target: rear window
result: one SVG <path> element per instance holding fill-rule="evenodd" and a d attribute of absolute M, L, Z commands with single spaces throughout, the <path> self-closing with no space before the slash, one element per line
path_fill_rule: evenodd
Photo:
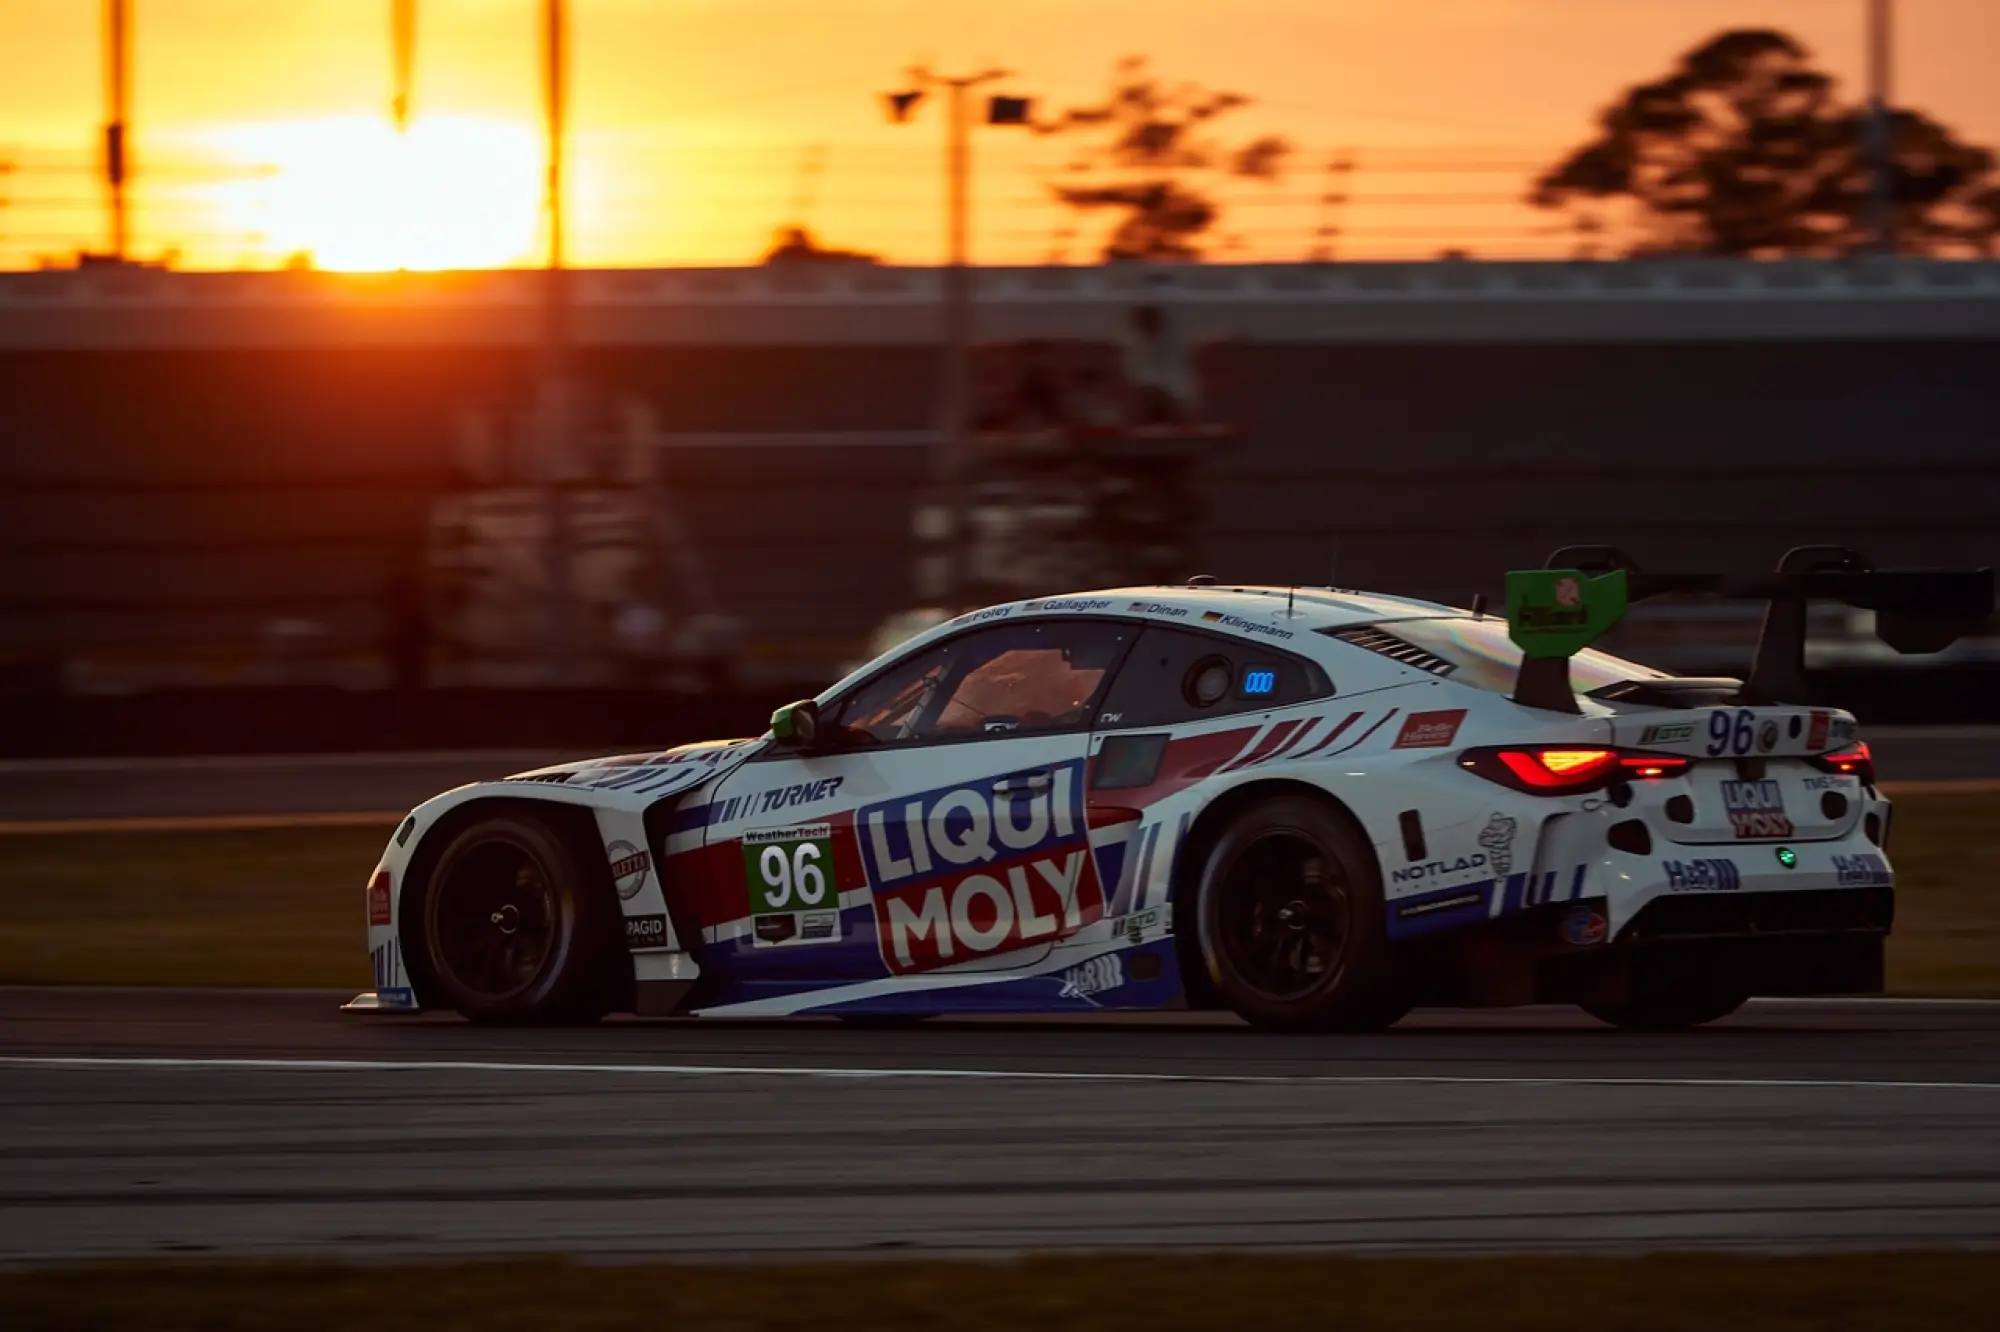
<path fill-rule="evenodd" d="M 1523 653 L 1511 640 L 1505 619 L 1460 617 L 1387 622 L 1376 627 L 1382 632 L 1401 639 L 1450 665 L 1449 678 L 1497 693 L 1512 693 Z M 1664 673 L 1593 649 L 1585 649 L 1572 657 L 1570 676 L 1574 690 L 1582 695 L 1622 682 L 1671 678 Z"/>

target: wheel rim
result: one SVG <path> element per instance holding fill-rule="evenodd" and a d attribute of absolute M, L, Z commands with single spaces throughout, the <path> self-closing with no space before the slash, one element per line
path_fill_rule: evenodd
<path fill-rule="evenodd" d="M 1339 862 L 1307 834 L 1294 830 L 1271 830 L 1260 835 L 1234 856 L 1219 883 L 1218 940 L 1235 976 L 1266 999 L 1277 1003 L 1299 1000 L 1335 982 L 1342 970 L 1352 929 L 1352 912 L 1346 879 Z"/>
<path fill-rule="evenodd" d="M 544 974 L 566 935 L 567 904 L 538 858 L 528 848 L 505 838 L 491 838 L 465 848 L 449 867 L 430 901 L 429 935 L 435 960 L 463 992 L 486 1003 L 503 1003 L 529 991 Z"/>

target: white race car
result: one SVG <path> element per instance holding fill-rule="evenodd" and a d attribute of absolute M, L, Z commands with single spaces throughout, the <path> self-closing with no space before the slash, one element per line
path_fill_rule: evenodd
<path fill-rule="evenodd" d="M 1384 1027 L 1414 1006 L 1574 1003 L 1619 1026 L 1669 1029 L 1716 1019 L 1755 995 L 1879 991 L 1893 907 L 1889 811 L 1850 713 L 1798 705 L 1805 601 L 1821 597 L 1875 610 L 1883 637 L 1901 650 L 1935 651 L 1992 610 L 1992 573 L 1873 573 L 1853 553 L 1813 547 L 1757 578 L 1648 575 L 1608 548 L 1571 548 L 1540 570 L 1509 574 L 1507 616 L 1348 590 L 1198 585 L 1105 591 L 992 606 L 930 629 L 811 699 L 779 709 L 766 736 L 559 766 L 446 792 L 415 810 L 394 835 L 366 888 L 375 985 L 350 1010 L 453 1009 L 479 1022 L 575 1022 L 611 1013 L 918 1018 L 935 1014 L 1222 1007 L 1267 1028 Z M 1587 647 L 1635 598 L 1665 591 L 1756 597 L 1772 604 L 1749 681 L 1675 678 Z"/>

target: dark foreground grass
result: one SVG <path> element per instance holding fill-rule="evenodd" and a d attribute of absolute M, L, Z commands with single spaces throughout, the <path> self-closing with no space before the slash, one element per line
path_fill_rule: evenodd
<path fill-rule="evenodd" d="M 0 837 L 0 979 L 11 983 L 347 987 L 365 989 L 370 977 L 365 940 L 365 882 L 395 825 L 374 828 L 291 828 L 219 831 L 23 834 Z"/>
<path fill-rule="evenodd" d="M 369 977 L 363 945 L 364 882 L 391 829 L 382 828 L 0 835 L 0 982 L 365 987 Z M 1888 955 L 1891 991 L 1916 995 L 2000 995 L 2000 886 L 1993 869 L 2000 844 L 2000 792 L 1918 793 L 1897 799 L 1891 851 L 1899 874 L 1898 919 Z"/>
<path fill-rule="evenodd" d="M 441 1266 L 362 1267 L 265 1263 L 109 1266 L 0 1274 L 0 1308 L 14 1331 L 129 1328 L 158 1332 L 408 1332 L 672 1329 L 676 1332 L 757 1332 L 799 1329 L 961 1329 L 965 1332 L 1176 1332 L 1180 1329 L 1337 1329 L 1342 1332 L 1471 1328 L 1492 1332 L 1587 1328 L 1594 1332 L 1789 1332 L 1894 1329 L 1898 1332 L 1961 1332 L 2000 1325 L 2000 1262 L 1993 1254 L 1945 1252 L 1797 1257 L 1735 1256 L 1357 1258 L 1259 1255 L 1046 1257 L 996 1264 L 909 1260 L 785 1266 L 588 1266 L 542 1259 Z"/>

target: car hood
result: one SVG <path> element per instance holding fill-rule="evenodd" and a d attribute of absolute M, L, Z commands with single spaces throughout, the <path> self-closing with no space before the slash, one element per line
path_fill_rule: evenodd
<path fill-rule="evenodd" d="M 647 795 L 669 795 L 731 770 L 764 745 L 763 737 L 693 743 L 665 750 L 568 761 L 512 775 L 504 780 L 512 782 L 524 781 L 608 789 L 643 789 Z"/>

